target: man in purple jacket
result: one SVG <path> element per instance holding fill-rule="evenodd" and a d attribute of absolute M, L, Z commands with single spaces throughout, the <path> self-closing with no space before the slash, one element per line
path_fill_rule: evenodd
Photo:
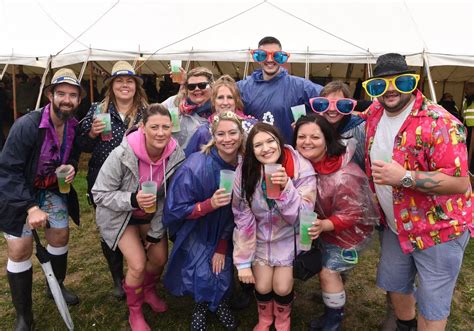
<path fill-rule="evenodd" d="M 45 88 L 45 94 L 51 102 L 43 108 L 33 111 L 23 116 L 14 123 L 0 157 L 0 229 L 4 234 L 8 249 L 7 276 L 16 313 L 16 323 L 15 330 L 31 330 L 33 322 L 32 305 L 32 264 L 31 257 L 33 249 L 32 229 L 45 228 L 49 221 L 50 227 L 44 231 L 48 243 L 47 250 L 50 256 L 52 267 L 66 302 L 70 304 L 78 304 L 79 298 L 64 287 L 63 282 L 66 275 L 69 236 L 68 213 L 77 224 L 79 220 L 79 206 L 76 193 L 71 186 L 69 193 L 61 193 L 55 173 L 56 169 L 65 169 L 66 175 L 65 181 L 70 184 L 74 177 L 79 157 L 78 149 L 73 147 L 78 121 L 73 117 L 81 99 L 85 94 L 73 71 L 69 69 L 60 69 L 55 74 L 50 85 Z"/>
<path fill-rule="evenodd" d="M 284 137 L 286 143 L 291 145 L 293 134 L 293 130 L 291 124 L 295 121 L 292 115 L 291 107 L 299 105 L 305 105 L 307 111 L 311 109 L 308 102 L 310 98 L 319 96 L 322 86 L 315 84 L 310 81 L 300 77 L 289 75 L 288 71 L 281 66 L 288 61 L 290 54 L 282 50 L 281 44 L 279 40 L 273 37 L 265 37 L 259 41 L 257 49 L 251 51 L 252 57 L 254 61 L 260 63 L 261 68 L 253 72 L 252 75 L 237 83 L 244 103 L 244 114 L 252 116 L 259 120 L 274 125 L 279 128 Z"/>

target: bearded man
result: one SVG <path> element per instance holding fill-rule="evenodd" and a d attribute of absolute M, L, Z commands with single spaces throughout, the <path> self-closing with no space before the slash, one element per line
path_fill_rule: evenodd
<path fill-rule="evenodd" d="M 63 68 L 57 71 L 53 77 L 50 85 L 45 88 L 45 94 L 51 102 L 43 108 L 31 112 L 23 116 L 15 122 L 11 129 L 0 157 L 0 231 L 4 232 L 8 250 L 7 274 L 13 302 L 16 312 L 16 323 L 15 330 L 31 330 L 33 322 L 32 305 L 32 266 L 31 257 L 33 249 L 32 229 L 45 228 L 45 236 L 48 243 L 47 250 L 50 255 L 52 267 L 67 304 L 76 304 L 80 301 L 77 296 L 65 288 L 63 284 L 66 275 L 69 233 L 69 215 L 78 225 L 79 221 L 79 206 L 77 196 L 73 188 L 67 193 L 60 192 L 56 175 L 58 169 L 66 172 L 65 182 L 70 184 L 73 180 L 76 172 L 79 154 L 75 141 L 77 121 L 73 116 L 85 93 L 72 70 Z M 48 287 L 47 295 L 52 296 Z"/>

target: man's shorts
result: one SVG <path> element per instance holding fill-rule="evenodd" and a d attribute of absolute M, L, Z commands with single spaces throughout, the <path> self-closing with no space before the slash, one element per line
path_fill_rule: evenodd
<path fill-rule="evenodd" d="M 444 320 L 449 316 L 453 292 L 462 263 L 464 251 L 469 240 L 469 230 L 456 239 L 422 250 L 416 250 L 408 254 L 403 254 L 398 240 L 398 236 L 389 229 L 386 229 L 383 234 L 381 256 L 377 273 L 377 286 L 387 291 L 405 294 L 414 293 L 418 306 L 418 310 L 426 320 Z M 415 287 L 415 275 L 418 275 L 417 287 Z"/>
<path fill-rule="evenodd" d="M 69 223 L 66 200 L 64 198 L 53 193 L 52 192 L 43 190 L 38 193 L 37 200 L 38 205 L 44 212 L 48 213 L 48 220 L 51 228 L 55 228 L 60 229 L 68 227 L 68 221 Z M 4 232 L 4 237 L 9 240 L 32 236 L 32 232 L 28 224 L 24 224 L 22 232 L 22 236 L 18 237 Z"/>

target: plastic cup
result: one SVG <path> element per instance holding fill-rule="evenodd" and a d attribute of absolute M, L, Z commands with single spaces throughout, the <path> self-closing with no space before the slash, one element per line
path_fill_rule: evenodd
<path fill-rule="evenodd" d="M 57 177 L 58 185 L 60 193 L 66 194 L 70 192 L 70 183 L 66 182 L 66 178 L 69 172 L 70 168 L 66 165 L 61 165 L 63 166 L 58 167 L 55 172 Z"/>
<path fill-rule="evenodd" d="M 267 197 L 270 199 L 279 199 L 281 190 L 280 185 L 276 184 L 273 184 L 271 180 L 271 175 L 277 171 L 282 166 L 279 164 L 264 164 L 265 180 L 266 181 Z"/>
<path fill-rule="evenodd" d="M 235 177 L 235 172 L 231 170 L 221 170 L 220 173 L 220 181 L 219 188 L 225 188 L 225 193 L 231 193 Z"/>
<path fill-rule="evenodd" d="M 157 191 L 157 183 L 153 181 L 146 181 L 142 183 L 142 192 L 148 194 L 154 194 L 156 197 Z M 147 213 L 154 213 L 156 210 L 156 198 L 154 204 L 150 207 L 144 208 L 144 211 Z"/>
<path fill-rule="evenodd" d="M 110 113 L 101 113 L 96 115 L 98 119 L 100 119 L 106 126 L 102 132 L 101 135 L 101 139 L 104 141 L 109 141 L 112 139 L 112 135 L 111 118 Z"/>
<path fill-rule="evenodd" d="M 182 74 L 180 70 L 182 64 L 181 60 L 171 60 L 170 62 L 171 72 L 172 82 L 175 83 L 181 84 L 182 80 Z"/>
<path fill-rule="evenodd" d="M 310 250 L 312 242 L 312 240 L 309 235 L 308 233 L 308 229 L 313 226 L 312 222 L 316 221 L 317 215 L 315 212 L 308 210 L 301 210 L 299 214 L 300 232 L 299 230 L 300 236 L 300 249 L 305 251 Z"/>
<path fill-rule="evenodd" d="M 181 130 L 180 127 L 179 108 L 177 107 L 170 107 L 168 110 L 170 114 L 173 126 L 172 128 L 172 132 L 178 132 Z"/>
<path fill-rule="evenodd" d="M 306 115 L 306 108 L 304 104 L 303 105 L 299 105 L 291 107 L 292 115 L 293 113 L 294 122 L 295 122 L 301 117 Z"/>

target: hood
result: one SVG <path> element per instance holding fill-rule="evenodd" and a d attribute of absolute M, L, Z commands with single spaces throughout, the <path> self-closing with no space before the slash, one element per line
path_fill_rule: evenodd
<path fill-rule="evenodd" d="M 145 143 L 146 141 L 144 132 L 141 126 L 138 130 L 131 132 L 126 138 L 128 143 L 132 149 L 134 153 L 141 163 L 142 162 L 151 165 L 157 165 L 161 163 L 171 155 L 175 149 L 177 145 L 177 143 L 175 139 L 171 137 L 169 143 L 165 147 L 160 159 L 155 162 L 152 162 L 149 157 L 147 152 Z"/>
<path fill-rule="evenodd" d="M 340 126 L 338 130 L 339 132 L 339 134 L 343 134 L 348 131 L 356 127 L 366 120 L 358 116 L 354 115 L 351 114 L 348 121 L 344 123 L 343 127 Z"/>

